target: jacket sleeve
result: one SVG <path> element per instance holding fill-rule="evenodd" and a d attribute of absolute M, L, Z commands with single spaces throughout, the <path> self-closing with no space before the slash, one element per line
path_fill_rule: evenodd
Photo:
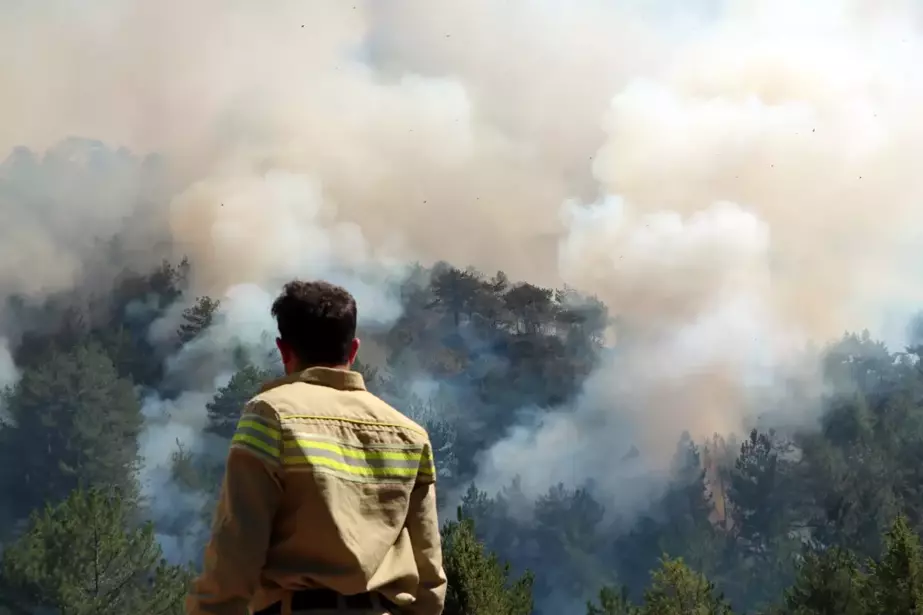
<path fill-rule="evenodd" d="M 279 477 L 281 461 L 281 429 L 276 412 L 266 402 L 252 402 L 245 407 L 232 440 L 209 543 L 206 548 L 203 572 L 195 581 L 186 601 L 186 615 L 249 615 L 248 604 L 256 592 L 269 545 L 273 519 L 280 502 L 282 489 Z"/>
<path fill-rule="evenodd" d="M 428 442 L 424 449 L 423 457 L 416 484 L 411 494 L 409 510 L 406 525 L 409 535 L 420 579 L 415 602 L 406 610 L 413 615 L 441 615 L 444 609 L 447 586 L 447 581 L 443 566 L 443 561 L 439 523 L 438 519 L 435 483 L 435 467 L 433 462 L 431 446 Z"/>

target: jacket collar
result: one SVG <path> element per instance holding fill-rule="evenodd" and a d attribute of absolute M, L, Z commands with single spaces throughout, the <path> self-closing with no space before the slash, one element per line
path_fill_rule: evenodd
<path fill-rule="evenodd" d="M 312 367 L 305 370 L 291 374 L 267 383 L 262 387 L 260 392 L 264 392 L 282 385 L 300 382 L 323 386 L 345 391 L 365 391 L 366 389 L 363 376 L 359 372 L 348 370 L 325 367 Z"/>

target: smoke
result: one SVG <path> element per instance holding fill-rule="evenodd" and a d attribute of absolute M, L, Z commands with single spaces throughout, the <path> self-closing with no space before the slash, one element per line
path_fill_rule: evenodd
<path fill-rule="evenodd" d="M 8 342 L 5 338 L 0 337 L 0 391 L 4 390 L 5 388 L 14 384 L 18 379 L 18 371 L 11 354 Z"/>
<path fill-rule="evenodd" d="M 913 109 L 920 98 L 921 74 L 912 59 L 922 43 L 913 18 L 897 4 L 874 10 L 861 3 L 822 3 L 809 9 L 799 4 L 746 2 L 721 13 L 702 34 L 684 43 L 660 70 L 628 80 L 613 98 L 603 121 L 607 139 L 594 158 L 593 171 L 607 197 L 595 204 L 566 206 L 568 233 L 559 246 L 560 273 L 577 287 L 593 289 L 617 314 L 623 336 L 616 356 L 589 380 L 577 406 L 547 417 L 531 431 L 517 430 L 485 455 L 481 481 L 500 485 L 515 473 L 542 478 L 532 485 L 535 493 L 568 475 L 595 481 L 625 508 L 642 504 L 645 497 L 633 497 L 630 467 L 619 466 L 601 478 L 598 468 L 613 466 L 613 456 L 637 444 L 648 467 L 666 469 L 679 430 L 689 429 L 698 437 L 746 429 L 794 383 L 816 394 L 818 373 L 804 351 L 807 341 L 824 341 L 849 328 L 868 326 L 894 343 L 902 343 L 901 328 L 920 303 L 913 245 L 922 217 L 914 203 L 923 187 L 912 165 L 922 126 Z M 806 414 L 776 418 L 807 424 L 814 418 L 810 395 L 785 400 Z"/>
<path fill-rule="evenodd" d="M 17 149 L 0 169 L 0 292 L 44 293 L 79 281 L 97 266 L 88 260 L 93 239 L 127 231 L 141 261 L 171 251 L 192 258 L 194 291 L 223 298 L 228 320 L 198 350 L 265 327 L 267 301 L 282 280 L 295 275 L 331 277 L 357 291 L 365 318 L 387 324 L 401 311 L 387 290 L 409 262 L 442 259 L 548 285 L 567 283 L 604 300 L 617 317 L 616 347 L 573 406 L 516 428 L 482 458 L 482 483 L 502 485 L 519 472 L 535 492 L 558 480 L 599 479 L 622 449 L 637 445 L 644 469 L 665 467 L 681 429 L 698 436 L 742 429 L 792 382 L 811 385 L 815 375 L 804 346 L 864 326 L 898 344 L 922 297 L 917 261 L 923 177 L 914 166 L 923 140 L 920 6 L 910 1 L 759 0 L 524 2 L 319 2 L 117 1 L 8 1 L 0 5 L 0 47 L 6 59 L 0 85 L 6 96 L 0 147 L 48 151 L 43 160 Z M 222 360 L 187 373 L 190 358 L 177 356 L 168 365 L 192 393 L 170 411 L 194 428 L 205 414 L 200 403 L 229 372 Z M 76 158 L 61 139 L 80 134 L 126 149 L 114 159 Z M 619 478 L 641 471 L 633 466 L 599 484 L 612 501 L 633 500 Z M 151 429 L 152 451 L 178 433 Z M 167 319 L 150 332 L 154 339 L 173 329 Z"/>
<path fill-rule="evenodd" d="M 532 429 L 516 428 L 513 434 L 486 453 L 480 481 L 490 489 L 498 488 L 517 474 L 523 477 L 523 490 L 537 496 L 557 482 L 592 481 L 622 507 L 647 501 L 650 469 L 666 469 L 681 430 L 706 430 L 696 436 L 737 431 L 762 392 L 775 389 L 777 369 L 787 364 L 785 352 L 798 346 L 778 324 L 765 301 L 770 295 L 770 275 L 765 265 L 770 244 L 769 228 L 759 218 L 730 203 L 718 202 L 685 218 L 673 211 L 636 212 L 619 197 L 588 206 L 571 205 L 567 210 L 571 232 L 561 244 L 560 267 L 566 278 L 599 291 L 611 306 L 619 306 L 615 350 L 604 357 L 602 367 L 588 379 L 577 405 L 543 417 Z M 642 451 L 644 464 L 620 462 L 635 447 Z"/>
<path fill-rule="evenodd" d="M 155 396 L 146 398 L 141 408 L 147 425 L 139 440 L 139 452 L 142 462 L 139 484 L 149 512 L 156 521 L 157 537 L 166 557 L 171 561 L 178 562 L 196 561 L 200 555 L 201 546 L 208 526 L 202 514 L 209 497 L 203 492 L 184 488 L 174 477 L 174 457 L 179 452 L 216 462 L 223 447 L 203 433 L 207 422 L 205 407 L 219 386 L 227 383 L 219 381 L 208 391 L 187 391 L 175 400 L 162 400 Z"/>
<path fill-rule="evenodd" d="M 920 98 L 921 75 L 912 58 L 922 43 L 914 17 L 899 3 L 875 9 L 862 3 L 821 3 L 806 9 L 802 4 L 746 2 L 719 12 L 702 33 L 682 43 L 660 69 L 630 79 L 616 92 L 602 122 L 607 138 L 593 159 L 593 171 L 606 198 L 590 205 L 568 204 L 565 209 L 568 232 L 559 244 L 560 274 L 576 287 L 594 289 L 618 316 L 622 336 L 615 355 L 588 382 L 577 406 L 547 417 L 530 431 L 519 428 L 485 455 L 481 481 L 498 486 L 517 473 L 538 478 L 534 493 L 565 477 L 592 478 L 624 507 L 641 504 L 629 488 L 633 467 L 620 467 L 617 456 L 637 444 L 648 467 L 665 469 L 680 431 L 688 428 L 697 437 L 746 429 L 792 382 L 816 393 L 816 371 L 804 352 L 808 341 L 824 341 L 850 328 L 866 326 L 900 344 L 903 324 L 921 302 L 913 246 L 922 216 L 915 203 L 923 186 L 911 166 L 923 126 L 913 110 Z M 793 397 L 803 425 L 812 421 L 810 397 Z M 604 477 L 598 468 L 616 466 Z"/>

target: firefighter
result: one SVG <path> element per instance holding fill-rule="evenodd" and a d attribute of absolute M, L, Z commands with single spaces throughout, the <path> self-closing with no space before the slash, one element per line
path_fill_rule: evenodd
<path fill-rule="evenodd" d="M 310 613 L 441 615 L 446 591 L 436 504 L 434 459 L 427 431 L 366 390 L 362 375 L 351 370 L 360 344 L 355 337 L 357 312 L 355 300 L 345 289 L 325 282 L 289 282 L 270 310 L 280 330 L 276 341 L 287 375 L 266 385 L 243 408 L 232 442 L 201 576 L 194 583 L 185 603 L 187 615 L 258 615 Z"/>

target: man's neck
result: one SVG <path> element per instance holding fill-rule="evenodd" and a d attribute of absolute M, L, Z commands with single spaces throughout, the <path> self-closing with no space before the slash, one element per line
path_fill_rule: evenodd
<path fill-rule="evenodd" d="M 322 367 L 328 369 L 334 369 L 338 370 L 351 371 L 351 365 L 347 364 L 340 364 L 338 365 L 310 365 L 304 366 L 300 365 L 288 373 L 290 375 L 295 373 L 299 373 L 311 368 L 318 367 Z"/>

